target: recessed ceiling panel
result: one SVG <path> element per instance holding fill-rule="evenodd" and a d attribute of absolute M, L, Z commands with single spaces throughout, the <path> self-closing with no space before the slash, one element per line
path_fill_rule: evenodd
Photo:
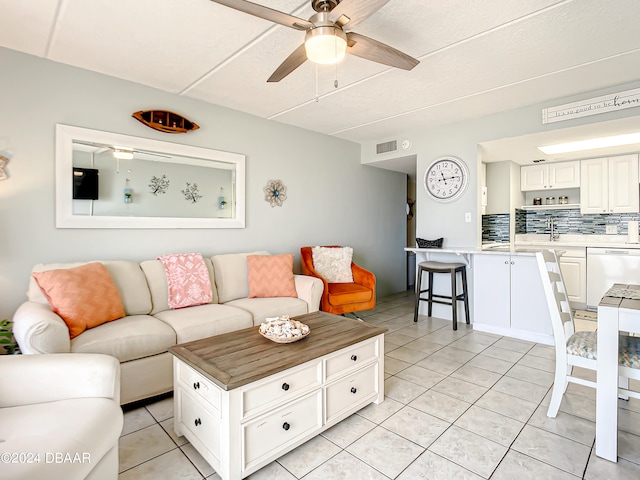
<path fill-rule="evenodd" d="M 463 98 L 450 100 L 421 109 L 417 109 L 404 115 L 358 126 L 340 132 L 336 130 L 329 133 L 358 142 L 375 142 L 381 139 L 392 138 L 399 133 L 415 131 L 428 136 L 430 129 L 449 124 L 538 103 L 551 102 L 555 99 L 580 94 L 589 96 L 589 92 L 622 84 L 632 84 L 637 81 L 640 89 L 640 81 L 636 72 L 627 68 L 631 64 L 640 64 L 640 51 L 630 54 L 568 70 L 544 77 L 529 80 Z M 303 121 L 303 116 L 293 119 L 295 125 Z M 542 113 L 538 110 L 536 121 L 542 122 Z M 603 114 L 601 119 L 606 120 L 608 115 Z M 288 118 L 285 123 L 290 123 L 292 119 Z M 563 127 L 559 122 L 557 128 Z M 474 112 L 471 117 L 468 112 Z"/>
<path fill-rule="evenodd" d="M 54 24 L 58 2 L 53 0 L 30 0 L 26 1 L 6 0 L 0 0 L 0 45 L 12 49 L 39 56 L 45 56 L 49 37 Z"/>
<path fill-rule="evenodd" d="M 336 92 L 321 99 L 327 112 L 334 112 L 341 107 L 351 115 L 309 117 L 309 106 L 301 107 L 302 112 L 288 111 L 276 117 L 279 121 L 298 124 L 307 128 L 307 122 L 314 121 L 314 129 L 327 133 L 336 132 L 388 118 L 392 119 L 403 113 L 477 95 L 481 92 L 490 92 L 538 77 L 542 78 L 616 55 L 621 52 L 640 48 L 640 35 L 635 34 L 635 26 L 628 24 L 623 28 L 610 21 L 593 33 L 598 22 L 608 14 L 597 7 L 588 14 L 583 14 L 581 23 L 572 21 L 577 14 L 574 3 L 563 6 L 536 16 L 525 24 L 515 23 L 482 36 L 472 42 L 466 42 L 428 56 L 411 72 L 394 70 L 365 82 L 367 87 Z M 546 87 L 533 97 L 522 97 L 520 106 L 535 103 L 542 95 L 549 99 Z M 582 80 L 576 77 L 569 87 L 574 90 Z M 572 43 L 568 45 L 565 38 L 557 32 L 569 33 Z M 504 110 L 499 102 L 494 105 L 494 111 Z M 468 108 L 465 114 L 469 115 L 473 110 Z"/>
<path fill-rule="evenodd" d="M 148 85 L 172 92 L 179 92 L 272 26 L 270 22 L 242 13 L 207 0 L 138 0 L 134 1 L 92 0 L 69 0 L 66 8 L 60 18 L 60 27 L 50 52 L 51 59 Z M 276 0 L 270 3 L 274 8 L 291 11 L 300 5 L 300 0 Z"/>
<path fill-rule="evenodd" d="M 304 41 L 305 34 L 205 0 L 39 0 L 17 1 L 0 0 L 0 46 L 10 48 L 217 104 L 297 126 L 358 141 L 392 137 L 396 132 L 419 130 L 578 93 L 640 80 L 638 61 L 640 4 L 637 0 L 446 0 L 392 0 L 353 30 L 406 52 L 422 62 L 410 72 L 396 70 L 349 55 L 338 67 L 319 67 L 316 84 L 316 67 L 308 62 L 277 84 L 265 82 L 279 64 Z M 306 19 L 313 14 L 310 0 L 252 0 Z M 339 87 L 335 89 L 336 70 Z"/>

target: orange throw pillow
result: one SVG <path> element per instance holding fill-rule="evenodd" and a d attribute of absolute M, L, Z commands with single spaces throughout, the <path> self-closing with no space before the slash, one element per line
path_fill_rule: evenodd
<path fill-rule="evenodd" d="M 290 297 L 297 297 L 293 273 L 293 254 L 283 254 L 279 255 L 247 255 L 248 269 L 249 298 Z"/>
<path fill-rule="evenodd" d="M 47 299 L 53 311 L 64 320 L 70 330 L 70 338 L 74 338 L 86 330 L 125 316 L 119 293 L 108 270 L 102 263 L 94 262 L 77 267 L 66 269 L 58 269 L 31 273 Z"/>

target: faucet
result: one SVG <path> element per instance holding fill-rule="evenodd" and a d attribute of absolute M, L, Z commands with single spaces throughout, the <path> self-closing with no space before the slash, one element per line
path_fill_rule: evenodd
<path fill-rule="evenodd" d="M 550 231 L 550 236 L 549 241 L 554 242 L 552 241 L 558 240 L 559 236 L 559 234 L 555 233 L 555 227 L 554 218 L 550 215 L 547 219 L 547 227 Z"/>

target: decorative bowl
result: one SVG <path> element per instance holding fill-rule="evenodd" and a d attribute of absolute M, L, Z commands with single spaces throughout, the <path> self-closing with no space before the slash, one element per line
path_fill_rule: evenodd
<path fill-rule="evenodd" d="M 259 326 L 259 333 L 264 337 L 276 343 L 292 343 L 302 339 L 309 335 L 310 331 L 309 327 L 305 324 L 296 320 L 291 320 L 288 316 L 284 315 L 276 318 L 268 318 Z"/>

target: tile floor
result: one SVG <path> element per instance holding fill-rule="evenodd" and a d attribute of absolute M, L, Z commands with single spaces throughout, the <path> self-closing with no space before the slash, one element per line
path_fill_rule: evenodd
<path fill-rule="evenodd" d="M 620 402 L 619 463 L 613 464 L 594 455 L 595 420 L 595 392 L 589 388 L 571 384 L 555 420 L 546 417 L 553 379 L 554 355 L 552 347 L 476 332 L 462 323 L 456 333 L 452 331 L 450 322 L 422 316 L 416 325 L 413 321 L 413 294 L 402 293 L 379 300 L 375 310 L 362 315 L 366 322 L 387 326 L 385 368 L 385 401 L 379 405 L 372 404 L 250 476 L 251 480 L 390 479 L 519 479 L 640 479 L 640 401 Z M 176 437 L 173 428 L 173 398 L 168 397 L 126 411 L 124 431 L 120 441 L 120 480 L 171 479 L 220 479 L 184 437 Z"/>

